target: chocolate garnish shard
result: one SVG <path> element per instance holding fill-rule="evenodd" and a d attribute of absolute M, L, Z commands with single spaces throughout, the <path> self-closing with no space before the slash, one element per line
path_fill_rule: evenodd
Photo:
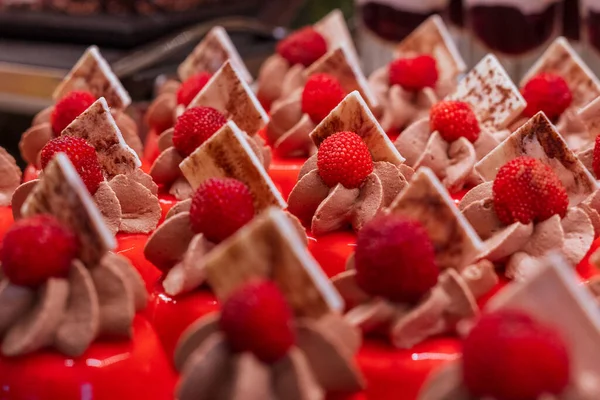
<path fill-rule="evenodd" d="M 21 169 L 17 166 L 16 161 L 4 148 L 0 147 L 0 206 L 9 206 L 14 192 L 21 183 Z"/>
<path fill-rule="evenodd" d="M 523 97 L 495 56 L 490 54 L 485 57 L 460 81 L 454 93 L 448 96 L 445 100 L 459 100 L 469 103 L 477 116 L 482 127 L 493 131 L 500 130 L 508 126 L 526 108 L 526 103 Z"/>
<path fill-rule="evenodd" d="M 600 95 L 594 100 L 592 101 L 583 108 L 577 113 L 581 120 L 584 124 L 590 134 L 594 135 L 598 132 L 600 132 Z"/>
<path fill-rule="evenodd" d="M 29 288 L 12 284 L 7 279 L 3 279 L 0 283 L 0 335 L 2 335 L 18 318 L 27 313 L 28 310 L 35 304 L 36 294 L 34 290 Z"/>
<path fill-rule="evenodd" d="M 390 213 L 401 215 L 418 220 L 426 229 L 434 245 L 438 267 L 443 269 L 452 268 L 460 271 L 464 267 L 471 261 L 482 248 L 482 243 L 479 237 L 471 225 L 457 208 L 448 193 L 434 173 L 429 168 L 421 167 L 413 176 L 411 180 L 402 192 L 397 197 L 389 208 Z"/>
<path fill-rule="evenodd" d="M 65 153 L 59 153 L 46 167 L 43 178 L 38 183 L 24 203 L 21 212 L 24 218 L 38 214 L 50 214 L 69 227 L 78 235 L 81 245 L 79 258 L 86 266 L 91 267 L 96 266 L 105 253 L 116 246 L 116 242 L 104 222 L 86 187 Z"/>
<path fill-rule="evenodd" d="M 585 381 L 596 396 L 600 396 L 600 385 L 595 377 L 600 375 L 600 345 L 600 315 L 597 304 L 587 289 L 581 285 L 580 281 L 572 267 L 557 253 L 551 253 L 541 260 L 539 269 L 530 276 L 523 282 L 515 283 L 508 286 L 491 299 L 487 306 L 487 310 L 515 309 L 524 311 L 536 319 L 553 328 L 561 335 L 568 345 L 571 356 L 571 375 Z"/>
<path fill-rule="evenodd" d="M 300 236 L 285 212 L 273 207 L 264 212 L 210 252 L 205 260 L 208 281 L 218 298 L 224 300 L 240 286 L 252 279 L 272 279 L 280 288 L 297 315 L 318 318 L 332 311 L 342 311 L 343 301 L 316 261 L 307 250 Z"/>
<path fill-rule="evenodd" d="M 567 190 L 571 206 L 576 205 L 597 190 L 597 182 L 577 157 L 568 147 L 563 138 L 543 112 L 539 112 L 513 133 L 497 147 L 476 164 L 475 168 L 484 180 L 489 181 L 493 180 L 502 166 L 511 160 L 520 156 L 529 156 L 538 159 L 551 167 L 555 172 Z"/>
<path fill-rule="evenodd" d="M 324 394 L 313 373 L 304 354 L 293 346 L 284 358 L 273 364 L 272 369 L 273 391 L 276 399 L 297 400 L 315 400 L 324 398 Z"/>
<path fill-rule="evenodd" d="M 344 16 L 340 9 L 335 9 L 313 25 L 314 29 L 324 37 L 328 45 L 329 49 L 339 46 L 344 46 L 347 50 L 350 58 L 360 65 L 358 54 Z"/>
<path fill-rule="evenodd" d="M 245 131 L 250 136 L 254 135 L 268 123 L 268 116 L 258 100 L 247 83 L 243 80 L 235 66 L 228 60 L 214 75 L 188 106 L 188 108 L 203 106 L 214 108 L 222 113 L 227 119 L 235 122 L 241 130 Z"/>
<path fill-rule="evenodd" d="M 67 279 L 55 278 L 50 278 L 41 288 L 35 307 L 31 309 L 16 322 L 7 332 L 2 342 L 2 355 L 9 357 L 27 354 L 52 344 L 56 328 L 62 320 L 65 310 L 69 293 L 69 285 Z"/>
<path fill-rule="evenodd" d="M 347 94 L 348 92 L 358 91 L 372 111 L 379 106 L 379 102 L 370 87 L 363 73 L 357 60 L 353 59 L 350 52 L 345 45 L 339 45 L 316 61 L 304 71 L 307 77 L 319 73 L 325 73 L 334 76 L 339 82 Z"/>
<path fill-rule="evenodd" d="M 75 357 L 81 355 L 89 346 L 96 337 L 99 331 L 100 321 L 100 313 L 98 297 L 91 275 L 83 264 L 78 260 L 74 260 L 69 275 L 69 296 L 66 306 L 65 315 L 56 332 L 55 341 L 55 345 L 58 350 L 67 355 Z"/>
<path fill-rule="evenodd" d="M 338 132 L 347 131 L 355 132 L 363 139 L 369 149 L 374 161 L 386 161 L 398 166 L 406 160 L 400 154 L 377 121 L 358 91 L 354 91 L 346 96 L 315 129 L 311 132 L 310 136 L 317 147 L 328 137 Z"/>
<path fill-rule="evenodd" d="M 573 97 L 572 106 L 579 108 L 584 107 L 600 95 L 600 81 L 572 47 L 564 37 L 559 37 L 552 43 L 525 75 L 520 82 L 520 86 L 523 86 L 533 77 L 541 73 L 551 73 L 556 74 L 564 78 L 571 91 Z"/>
<path fill-rule="evenodd" d="M 396 52 L 400 56 L 420 55 L 425 54 L 430 55 L 435 58 L 440 76 L 439 81 L 455 81 L 457 77 L 465 71 L 467 67 L 450 35 L 449 31 L 442 19 L 439 15 L 432 15 L 414 30 L 396 46 Z"/>
<path fill-rule="evenodd" d="M 220 26 L 215 26 L 208 32 L 204 38 L 178 67 L 177 72 L 182 82 L 186 80 L 196 73 L 207 72 L 213 74 L 217 72 L 228 59 L 236 68 L 243 80 L 248 83 L 252 83 L 253 79 L 232 41 L 224 28 Z"/>
<path fill-rule="evenodd" d="M 93 94 L 96 98 L 105 97 L 111 108 L 123 109 L 127 107 L 131 104 L 131 98 L 102 55 L 97 46 L 91 46 L 85 52 L 68 74 L 54 91 L 53 96 L 54 100 L 59 100 L 70 92 L 77 90 L 83 90 L 88 91 Z"/>
<path fill-rule="evenodd" d="M 194 190 L 202 183 L 209 178 L 222 177 L 235 178 L 246 184 L 252 193 L 255 209 L 258 213 L 270 206 L 277 206 L 283 208 L 287 206 L 285 201 L 248 143 L 249 138 L 243 133 L 233 121 L 230 121 L 188 157 L 181 162 L 180 169 Z"/>
<path fill-rule="evenodd" d="M 189 356 L 208 339 L 210 335 L 220 331 L 219 322 L 220 314 L 217 312 L 213 312 L 202 317 L 196 321 L 185 330 L 179 340 L 176 348 L 174 352 L 174 359 L 175 367 L 178 371 L 182 371 L 185 364 Z"/>
<path fill-rule="evenodd" d="M 61 135 L 79 137 L 84 139 L 95 148 L 98 155 L 98 159 L 103 169 L 105 174 L 109 179 L 116 175 L 132 173 L 137 168 L 141 166 L 141 161 L 133 149 L 127 145 L 110 111 L 109 107 L 105 98 L 100 98 L 81 114 L 62 131 Z"/>

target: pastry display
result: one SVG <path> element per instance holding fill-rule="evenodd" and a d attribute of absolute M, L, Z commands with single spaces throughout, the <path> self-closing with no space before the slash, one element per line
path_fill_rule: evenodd
<path fill-rule="evenodd" d="M 395 142 L 395 146 L 406 159 L 406 164 L 415 169 L 424 166 L 429 167 L 453 194 L 478 183 L 479 178 L 474 170 L 475 163 L 485 156 L 510 134 L 509 124 L 517 118 L 526 106 L 525 101 L 496 58 L 492 55 L 488 55 L 475 66 L 461 81 L 454 92 L 431 108 L 429 116 L 415 122 L 403 131 Z"/>
<path fill-rule="evenodd" d="M 29 165 L 25 173 L 25 181 L 36 178 L 40 168 L 39 154 L 44 145 L 54 137 L 60 136 L 63 130 L 80 114 L 87 109 L 100 97 L 104 97 L 109 107 L 115 121 L 125 141 L 140 156 L 142 152 L 142 144 L 138 134 L 138 128 L 133 119 L 127 115 L 126 109 L 131 103 L 131 98 L 100 53 L 97 47 L 91 46 L 84 53 L 72 69 L 65 77 L 53 93 L 53 97 L 56 103 L 38 113 L 34 118 L 31 126 L 22 136 L 19 145 L 22 157 Z"/>
<path fill-rule="evenodd" d="M 387 65 L 376 70 L 369 78 L 369 83 L 379 102 L 381 110 L 376 114 L 384 130 L 394 138 L 407 126 L 413 122 L 428 116 L 429 109 L 441 99 L 455 91 L 458 77 L 466 71 L 466 66 L 456 47 L 443 21 L 439 15 L 434 15 L 429 18 L 396 46 L 397 58 Z"/>
<path fill-rule="evenodd" d="M 41 180 L 27 197 L 21 209 L 21 217 L 4 236 L 0 257 L 2 261 L 2 281 L 0 285 L 0 301 L 3 306 L 2 319 L 2 342 L 0 360 L 0 380 L 4 391 L 12 398 L 78 399 L 83 389 L 99 399 L 125 398 L 133 393 L 155 399 L 166 399 L 173 389 L 174 378 L 154 332 L 143 318 L 135 314 L 146 306 L 147 294 L 141 277 L 126 258 L 110 252 L 116 243 L 83 182 L 65 154 L 59 152 L 48 165 Z M 27 377 L 37 376 L 35 386 Z M 128 379 L 129 385 L 121 385 L 122 379 Z"/>

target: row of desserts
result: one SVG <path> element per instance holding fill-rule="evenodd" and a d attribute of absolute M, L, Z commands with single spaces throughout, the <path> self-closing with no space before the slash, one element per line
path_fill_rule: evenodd
<path fill-rule="evenodd" d="M 373 156 L 378 152 L 374 149 L 382 150 L 384 157 L 383 158 L 387 157 L 391 154 L 393 155 L 394 151 L 393 148 L 389 147 L 387 142 L 385 144 L 385 135 L 381 135 L 381 129 L 377 130 L 377 122 L 374 122 L 373 119 L 364 103 L 357 94 L 353 94 L 346 99 L 340 106 L 339 109 L 334 110 L 332 118 L 333 121 L 338 121 L 333 123 L 336 128 L 340 128 L 340 130 L 345 130 L 347 126 L 349 129 L 355 127 L 362 128 L 359 126 L 357 126 L 356 121 L 349 121 L 347 120 L 357 116 L 357 112 L 361 117 L 360 121 L 367 121 L 376 126 L 374 134 L 372 128 L 370 137 L 374 140 L 369 139 L 369 132 L 367 132 L 363 138 L 367 145 L 367 148 Z M 204 153 L 213 151 L 213 154 L 219 154 L 211 156 L 217 161 L 212 162 L 212 164 L 217 166 L 216 169 L 220 169 L 222 171 L 227 171 L 227 175 L 232 173 L 231 160 L 222 161 L 223 154 L 227 151 L 227 146 L 223 146 L 222 143 L 226 143 L 230 144 L 232 140 L 227 140 L 223 141 L 222 137 L 225 137 L 225 135 L 221 134 L 215 134 L 213 141 L 212 138 L 208 141 L 206 143 L 208 146 L 209 142 L 213 145 L 204 147 Z M 195 172 L 191 172 L 188 176 L 184 170 L 184 174 L 188 179 L 189 183 L 193 183 L 194 179 L 198 180 L 202 180 L 207 177 L 193 178 L 189 178 L 195 173 L 199 173 L 202 175 L 206 167 L 211 164 L 206 162 L 207 157 L 198 154 L 196 158 L 200 161 L 194 161 L 192 156 L 190 163 L 189 161 L 187 165 L 191 166 L 189 170 L 194 171 L 193 164 L 200 164 L 201 168 L 196 165 Z M 257 161 L 256 152 L 253 161 L 251 152 L 247 152 L 250 147 L 248 145 L 248 141 L 244 142 L 241 138 L 245 136 L 238 130 L 236 132 L 235 125 L 229 122 L 229 129 L 224 130 L 229 132 L 229 136 L 232 137 L 237 137 L 238 141 L 242 143 L 241 147 L 246 149 L 246 157 L 252 161 L 251 165 L 258 169 L 259 163 L 255 162 Z M 344 141 L 353 140 L 356 142 L 352 146 L 356 145 L 356 146 L 360 147 L 360 137 L 357 143 L 356 138 L 351 135 L 344 135 L 346 136 L 338 140 Z M 363 196 L 364 198 L 373 197 L 369 194 L 379 191 L 376 188 L 369 193 L 366 189 L 362 192 L 367 192 L 367 194 Z M 376 174 L 372 174 L 372 175 L 370 171 L 367 176 L 372 176 L 371 182 L 372 181 L 377 182 L 377 178 L 380 177 Z M 335 164 L 341 160 L 335 160 L 325 161 L 325 164 L 329 163 L 329 164 L 334 166 L 335 170 Z M 315 141 L 316 143 L 324 141 L 323 138 L 319 138 L 317 134 L 312 137 L 318 137 Z M 336 134 L 337 132 L 327 132 L 321 135 L 327 137 L 332 134 Z M 241 168 L 241 174 L 243 175 L 247 172 L 248 168 Z M 347 189 L 342 186 L 338 191 L 343 195 L 347 194 L 341 189 Z M 330 143 L 330 148 L 332 145 L 335 149 L 335 146 L 340 145 L 334 141 Z M 271 193 L 272 195 L 272 185 L 266 185 Z M 335 206 L 338 201 L 334 201 L 330 203 Z M 261 177 L 264 178 L 266 174 L 262 173 Z M 221 142 L 221 149 L 219 149 L 219 142 Z M 258 196 L 255 193 L 255 201 Z M 221 140 L 215 139 L 220 136 Z M 391 197 L 388 193 L 386 197 Z M 358 128 L 353 130 L 360 131 Z M 194 254 L 197 258 L 198 253 Z M 347 145 L 347 143 L 342 143 L 343 145 Z M 363 181 L 358 183 L 362 185 Z M 326 122 L 323 126 L 327 126 Z M 246 142 L 246 146 L 242 145 Z M 357 149 L 349 149 L 354 151 Z M 336 136 L 337 139 L 341 136 Z M 225 165 L 229 162 L 230 165 Z M 332 129 L 330 124 L 330 131 Z M 208 167 L 209 171 L 212 169 Z M 271 196 L 276 198 L 278 196 Z M 232 68 L 233 72 L 236 71 Z M 378 161 L 379 162 L 386 162 L 384 161 Z M 231 132 L 233 132 L 233 136 L 232 136 Z M 203 154 L 200 151 L 199 154 Z M 389 174 L 387 174 L 387 175 L 389 179 Z M 367 203 L 366 201 L 361 203 Z M 186 222 L 189 226 L 189 222 Z M 387 152 L 389 154 L 384 154 Z M 392 198 L 394 197 L 392 193 Z M 375 207 L 376 209 L 380 207 Z M 188 215 L 188 219 L 190 218 Z M 347 216 L 343 216 L 344 218 Z M 351 200 L 354 201 L 355 199 Z"/>

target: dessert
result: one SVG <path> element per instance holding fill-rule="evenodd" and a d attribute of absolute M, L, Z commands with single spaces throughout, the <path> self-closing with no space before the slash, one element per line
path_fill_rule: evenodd
<path fill-rule="evenodd" d="M 142 151 L 142 144 L 138 134 L 136 123 L 126 114 L 125 110 L 131 103 L 131 98 L 100 53 L 97 47 L 91 46 L 84 53 L 72 69 L 65 77 L 53 93 L 56 104 L 41 111 L 34 117 L 31 127 L 22 135 L 19 146 L 23 159 L 29 164 L 25 173 L 25 181 L 35 178 L 39 172 L 39 153 L 44 145 L 51 139 L 60 135 L 64 128 L 95 101 L 101 97 L 105 98 L 115 121 L 126 143 L 140 155 Z"/>
<path fill-rule="evenodd" d="M 488 55 L 482 60 L 461 80 L 455 91 L 431 109 L 429 117 L 422 118 L 406 128 L 394 143 L 399 152 L 406 157 L 406 164 L 415 169 L 424 166 L 430 167 L 451 193 L 458 193 L 463 189 L 477 183 L 479 179 L 473 169 L 475 163 L 491 151 L 511 132 L 507 130 L 510 123 L 518 117 L 525 107 L 526 103 L 494 55 Z"/>
<path fill-rule="evenodd" d="M 419 398 L 424 400 L 451 399 L 481 399 L 491 397 L 499 399 L 543 398 L 556 399 L 593 399 L 600 395 L 597 379 L 600 373 L 597 362 L 598 342 L 600 338 L 600 320 L 594 300 L 582 285 L 568 265 L 556 254 L 545 258 L 539 270 L 526 282 L 510 285 L 490 301 L 486 311 L 464 339 L 462 361 L 458 360 L 437 371 L 428 382 Z"/>
<path fill-rule="evenodd" d="M 5 310 L 2 320 L 2 345 L 0 359 L 0 380 L 5 394 L 11 398 L 78 399 L 82 392 L 99 399 L 125 398 L 133 393 L 152 399 L 166 399 L 173 389 L 174 378 L 154 332 L 137 312 L 146 306 L 147 295 L 141 277 L 125 258 L 110 252 L 116 244 L 78 173 L 64 154 L 58 154 L 45 170 L 43 177 L 25 201 L 21 209 L 21 217 L 6 234 L 1 254 L 3 274 L 0 293 Z M 35 386 L 29 379 L 37 376 Z M 121 385 L 124 378 L 129 385 Z"/>
<path fill-rule="evenodd" d="M 150 105 L 146 114 L 146 121 L 151 129 L 149 136 L 146 142 L 145 156 L 150 162 L 154 161 L 158 154 L 156 150 L 156 141 L 159 134 L 173 126 L 179 116 L 210 79 L 221 67 L 229 59 L 240 74 L 241 78 L 247 83 L 252 83 L 253 79 L 224 28 L 217 26 L 209 31 L 204 38 L 178 67 L 177 71 L 178 79 L 170 79 L 160 85 L 158 89 L 158 95 Z"/>
<path fill-rule="evenodd" d="M 384 130 L 393 136 L 403 130 L 406 126 L 415 121 L 427 116 L 431 106 L 455 90 L 458 77 L 466 70 L 466 66 L 459 53 L 443 21 L 440 16 L 436 15 L 430 17 L 396 46 L 397 58 L 389 64 L 378 69 L 369 77 L 369 83 L 381 105 L 381 110 L 377 115 Z"/>
<path fill-rule="evenodd" d="M 197 318 L 217 308 L 215 296 L 206 286 L 206 269 L 204 261 L 217 245 L 270 206 L 285 208 L 286 204 L 274 185 L 249 143 L 251 139 L 238 128 L 233 121 L 229 121 L 180 164 L 181 171 L 194 191 L 193 197 L 176 204 L 169 213 L 166 220 L 150 237 L 144 249 L 144 254 L 148 261 L 164 273 L 164 277 L 155 285 L 150 302 L 149 318 L 156 328 L 167 353 L 171 354 L 182 331 Z"/>
<path fill-rule="evenodd" d="M 575 267 L 584 257 L 598 234 L 597 183 L 580 161 L 569 149 L 559 133 L 543 113 L 539 113 L 514 133 L 478 163 L 475 168 L 485 181 L 468 192 L 458 206 L 484 241 L 484 249 L 479 257 L 505 265 L 508 278 L 523 279 L 534 270 L 540 257 L 550 250 L 561 251 L 571 266 Z"/>
<path fill-rule="evenodd" d="M 175 363 L 182 375 L 175 395 L 181 399 L 213 398 L 219 395 L 224 398 L 263 398 L 286 399 L 291 397 L 321 399 L 327 394 L 356 392 L 362 388 L 363 380 L 353 361 L 353 356 L 360 343 L 359 333 L 340 317 L 341 299 L 315 261 L 307 252 L 300 237 L 286 215 L 280 210 L 270 209 L 217 248 L 206 259 L 207 278 L 223 305 L 221 313 L 214 313 L 201 318 L 185 332 L 177 347 Z"/>
<path fill-rule="evenodd" d="M 467 19 L 476 39 L 480 41 L 490 50 L 510 55 L 522 55 L 538 48 L 550 39 L 558 30 L 561 7 L 558 0 L 530 0 L 526 1 L 514 0 L 465 0 L 465 6 L 467 13 Z M 501 21 L 511 21 L 510 29 L 506 29 L 506 25 Z"/>
<path fill-rule="evenodd" d="M 403 187 L 412 173 L 411 169 L 402 164 L 404 160 L 381 128 L 358 92 L 352 92 L 309 134 L 318 149 L 317 153 L 308 159 L 300 170 L 298 181 L 292 190 L 288 199 L 289 211 L 297 217 L 310 231 L 309 247 L 314 256 L 329 276 L 341 272 L 354 244 L 355 238 L 353 231 L 357 231 L 381 209 L 390 204 Z"/>
<path fill-rule="evenodd" d="M 349 31 L 341 11 L 337 9 L 331 12 L 313 25 L 305 27 L 291 34 L 279 42 L 277 46 L 277 52 L 266 60 L 261 67 L 257 81 L 258 86 L 257 96 L 266 109 L 270 109 L 272 103 L 281 98 L 287 98 L 297 87 L 302 86 L 304 70 L 328 52 L 339 47 L 345 47 L 353 63 L 358 65 L 358 57 Z"/>
<path fill-rule="evenodd" d="M 526 118 L 530 118 L 539 111 L 543 111 L 557 126 L 559 131 L 565 138 L 570 148 L 576 152 L 586 150 L 593 145 L 596 132 L 587 128 L 595 111 L 593 108 L 582 111 L 600 96 L 600 81 L 574 50 L 565 38 L 560 37 L 553 42 L 533 67 L 529 70 L 520 83 L 522 93 L 528 105 L 523 114 L 523 118 L 515 122 L 514 127 L 520 126 Z"/>
<path fill-rule="evenodd" d="M 273 149 L 274 158 L 269 171 L 275 182 L 279 185 L 284 196 L 288 195 L 296 182 L 299 170 L 309 156 L 315 154 L 316 148 L 309 135 L 315 128 L 347 94 L 355 90 L 359 92 L 371 110 L 376 110 L 380 107 L 357 63 L 346 46 L 341 46 L 330 51 L 306 68 L 296 81 L 287 85 L 289 95 L 283 96 L 272 103 L 269 122 L 265 131 L 267 140 Z"/>
<path fill-rule="evenodd" d="M 345 319 L 361 329 L 365 337 L 363 346 L 358 355 L 358 363 L 367 379 L 366 398 L 392 398 L 389 393 L 402 393 L 398 399 L 414 399 L 419 388 L 431 370 L 447 362 L 458 350 L 458 341 L 452 336 L 459 321 L 475 317 L 479 310 L 476 300 L 482 298 L 496 286 L 498 281 L 493 265 L 487 260 L 475 261 L 482 246 L 481 240 L 467 221 L 460 213 L 446 190 L 430 169 L 423 167 L 417 170 L 408 184 L 383 214 L 370 221 L 358 234 L 356 251 L 349 261 L 346 271 L 334 277 L 333 281 L 346 303 L 347 309 Z M 426 364 L 414 357 L 416 351 L 436 354 Z"/>
<path fill-rule="evenodd" d="M 256 133 L 268 122 L 268 117 L 238 70 L 228 59 L 192 101 L 178 119 L 174 127 L 162 132 L 158 140 L 158 145 L 161 152 L 150 169 L 150 174 L 156 183 L 161 186 L 161 191 L 168 192 L 180 201 L 189 198 L 192 192 L 189 184 L 182 175 L 178 165 L 199 146 L 228 121 L 232 121 L 248 136 L 249 144 L 264 165 L 268 166 L 271 158 L 270 150 Z"/>

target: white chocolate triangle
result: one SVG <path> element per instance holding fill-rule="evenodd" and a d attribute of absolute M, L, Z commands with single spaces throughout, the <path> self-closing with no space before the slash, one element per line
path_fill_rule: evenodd
<path fill-rule="evenodd" d="M 600 96 L 592 101 L 578 112 L 579 116 L 585 125 L 591 138 L 593 138 L 599 134 L 600 134 Z"/>
<path fill-rule="evenodd" d="M 585 63 L 564 37 L 559 37 L 554 41 L 525 75 L 520 82 L 521 87 L 525 85 L 531 78 L 541 73 L 554 73 L 564 78 L 572 92 L 573 98 L 572 105 L 578 108 L 584 107 L 600 95 L 600 81 L 597 77 Z"/>
<path fill-rule="evenodd" d="M 131 104 L 131 98 L 115 74 L 114 74 L 106 60 L 101 55 L 97 46 L 90 46 L 84 53 L 72 69 L 54 91 L 53 96 L 54 100 L 59 100 L 70 92 L 77 90 L 83 90 L 88 91 L 93 94 L 96 98 L 105 97 L 108 103 L 111 108 L 123 109 L 127 107 Z"/>
<path fill-rule="evenodd" d="M 207 179 L 218 177 L 226 177 L 238 179 L 248 186 L 253 195 L 255 208 L 257 212 L 261 211 L 271 206 L 286 208 L 287 204 L 276 187 L 252 149 L 245 134 L 237 127 L 233 121 L 230 121 L 189 156 L 181 162 L 180 169 L 194 190 Z"/>
<path fill-rule="evenodd" d="M 28 217 L 39 214 L 50 214 L 69 227 L 77 234 L 81 244 L 81 253 L 79 257 L 89 268 L 95 266 L 106 252 L 116 247 L 116 242 L 106 225 L 88 190 L 65 153 L 58 153 L 47 166 L 42 177 L 23 204 L 21 212 L 24 217 Z"/>
<path fill-rule="evenodd" d="M 450 81 L 454 81 L 458 76 L 466 71 L 466 65 L 449 33 L 448 29 L 440 16 L 436 14 L 430 17 L 422 23 L 410 34 L 396 46 L 396 51 L 399 56 L 410 54 L 417 55 L 428 54 L 435 58 L 440 80 Z"/>
<path fill-rule="evenodd" d="M 127 174 L 132 172 L 137 168 L 141 166 L 141 161 L 133 149 L 127 145 L 112 115 L 105 99 L 101 97 L 67 126 L 60 135 L 79 137 L 84 139 L 96 149 L 99 161 L 107 177 L 111 178 L 119 174 Z"/>
<path fill-rule="evenodd" d="M 459 83 L 455 92 L 447 97 L 446 100 L 457 100 L 467 102 L 473 109 L 483 127 L 493 131 L 505 128 L 522 113 L 526 106 L 526 102 L 502 66 L 494 55 L 489 54 L 480 61 Z"/>
<path fill-rule="evenodd" d="M 511 160 L 520 156 L 528 156 L 536 158 L 552 167 L 567 190 L 571 205 L 576 205 L 598 189 L 596 181 L 574 153 L 570 150 L 562 137 L 555 127 L 541 111 L 523 125 L 475 165 L 476 171 L 487 181 L 493 180 L 502 166 Z"/>
<path fill-rule="evenodd" d="M 345 97 L 343 101 L 331 111 L 331 112 L 309 135 L 317 147 L 328 137 L 338 132 L 347 131 L 356 132 L 365 142 L 370 151 L 374 161 L 387 161 L 397 166 L 403 163 L 405 160 L 395 147 L 381 127 L 376 119 L 359 93 L 356 90 Z"/>
<path fill-rule="evenodd" d="M 452 268 L 459 271 L 468 265 L 482 249 L 483 245 L 479 237 L 471 225 L 461 213 L 443 185 L 435 175 L 432 170 L 426 167 L 421 167 L 414 174 L 407 187 L 403 189 L 390 206 L 388 210 L 392 214 L 402 215 L 418 221 L 425 227 L 436 250 L 436 261 L 440 268 Z"/>
<path fill-rule="evenodd" d="M 348 50 L 349 56 L 355 65 L 360 65 L 358 54 L 354 45 L 354 43 L 343 14 L 340 9 L 335 9 L 313 25 L 314 29 L 322 35 L 325 39 L 329 49 L 333 49 L 339 46 L 344 46 Z"/>
<path fill-rule="evenodd" d="M 207 72 L 213 74 L 218 71 L 227 60 L 230 60 L 237 69 L 244 82 L 251 83 L 253 80 L 252 76 L 246 67 L 242 59 L 226 31 L 222 26 L 214 26 L 206 35 L 203 39 L 180 65 L 178 69 L 178 74 L 181 81 L 185 81 L 194 74 L 202 72 Z"/>
<path fill-rule="evenodd" d="M 259 130 L 265 126 L 269 119 L 265 111 L 249 86 L 241 77 L 240 73 L 232 63 L 231 60 L 227 60 L 192 101 L 187 108 L 202 106 L 207 107 L 211 107 L 223 113 L 226 118 L 233 121 L 242 130 L 251 136 L 256 134 Z"/>
<path fill-rule="evenodd" d="M 224 300 L 238 287 L 253 279 L 272 279 L 280 288 L 297 315 L 317 318 L 330 312 L 343 310 L 343 302 L 339 294 L 316 261 L 309 252 L 294 226 L 285 212 L 273 207 L 267 210 L 210 252 L 205 260 L 208 281 L 219 299 Z"/>

